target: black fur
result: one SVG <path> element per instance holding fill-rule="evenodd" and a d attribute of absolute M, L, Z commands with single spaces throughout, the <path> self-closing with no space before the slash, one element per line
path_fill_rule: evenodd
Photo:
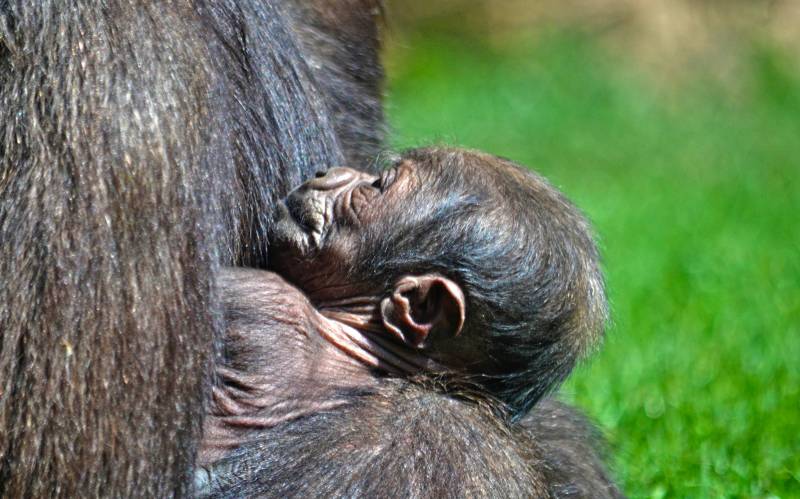
<path fill-rule="evenodd" d="M 195 2 L 0 0 L 0 497 L 181 496 L 191 492 L 190 475 L 203 415 L 203 395 L 221 330 L 215 276 L 219 265 L 235 262 L 262 266 L 266 258 L 264 237 L 274 201 L 315 170 L 346 161 L 367 162 L 379 148 L 383 134 L 380 94 L 382 75 L 377 59 L 376 3 L 365 0 L 316 1 L 202 0 Z M 244 495 L 271 494 L 275 490 L 333 493 L 339 491 L 453 495 L 463 483 L 477 495 L 539 495 L 548 476 L 557 484 L 568 484 L 570 477 L 523 465 L 524 450 L 485 407 L 437 397 L 415 386 L 402 384 L 360 397 L 350 412 L 323 413 L 282 428 L 283 435 L 224 463 L 243 481 L 229 485 Z M 567 457 L 585 455 L 586 450 L 567 441 L 547 458 L 525 455 L 537 462 L 574 471 Z M 392 433 L 371 433 L 375 441 L 362 438 L 364 426 L 386 424 Z M 455 425 L 457 439 L 444 442 L 440 425 Z M 508 476 L 529 476 L 533 489 L 523 490 Z M 326 460 L 336 450 L 349 459 Z"/>
<path fill-rule="evenodd" d="M 604 441 L 598 430 L 579 411 L 553 399 L 544 399 L 538 403 L 532 411 L 516 425 L 517 431 L 521 434 L 536 448 L 541 460 L 540 464 L 550 496 L 556 498 L 620 498 L 624 496 L 607 471 L 604 461 L 606 450 Z"/>
<path fill-rule="evenodd" d="M 383 122 L 383 84 L 384 76 L 379 53 L 382 23 L 382 0 L 294 0 L 292 9 L 294 24 L 306 57 L 325 98 L 345 159 L 344 164 L 363 170 L 376 170 L 379 166 L 375 159 L 382 150 L 385 133 Z"/>

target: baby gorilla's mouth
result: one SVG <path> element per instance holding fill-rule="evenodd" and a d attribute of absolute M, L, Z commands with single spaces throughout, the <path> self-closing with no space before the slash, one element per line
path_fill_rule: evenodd
<path fill-rule="evenodd" d="M 300 194 L 295 191 L 288 196 L 285 201 L 286 206 L 289 213 L 299 226 L 313 238 L 317 244 L 320 242 L 326 223 L 326 208 L 327 196 L 316 196 L 310 193 L 304 195 Z"/>
<path fill-rule="evenodd" d="M 277 217 L 274 228 L 271 235 L 272 243 L 276 243 L 281 246 L 287 246 L 295 247 L 301 255 L 307 255 L 319 247 L 323 237 L 327 220 L 326 211 L 326 196 L 316 196 L 307 191 L 303 192 L 295 191 L 278 204 Z"/>
<path fill-rule="evenodd" d="M 373 198 L 378 191 L 377 186 L 370 185 L 378 180 L 377 177 L 345 167 L 334 167 L 309 180 L 295 189 L 278 205 L 277 216 L 269 235 L 269 243 L 279 250 L 298 257 L 310 257 L 325 244 L 329 233 L 336 233 L 336 228 L 348 222 L 359 224 L 358 213 L 359 207 L 368 204 L 371 195 Z M 369 196 L 364 191 L 366 187 L 372 191 Z"/>

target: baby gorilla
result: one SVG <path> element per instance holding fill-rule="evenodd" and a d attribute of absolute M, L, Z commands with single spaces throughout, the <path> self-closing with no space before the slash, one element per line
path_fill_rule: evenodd
<path fill-rule="evenodd" d="M 379 389 L 387 376 L 431 381 L 507 409 L 512 416 L 524 416 L 533 404 L 568 375 L 577 360 L 600 339 L 606 319 L 606 303 L 597 252 L 586 220 L 560 193 L 539 177 L 508 161 L 479 152 L 439 148 L 411 150 L 379 177 L 347 168 L 333 168 L 300 186 L 282 202 L 270 241 L 271 272 L 241 269 L 225 270 L 220 281 L 228 326 L 199 461 L 207 465 L 277 425 L 305 416 L 344 407 L 364 393 Z"/>

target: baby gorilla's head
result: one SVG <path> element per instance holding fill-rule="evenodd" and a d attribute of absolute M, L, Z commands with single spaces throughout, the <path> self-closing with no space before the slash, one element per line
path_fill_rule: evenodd
<path fill-rule="evenodd" d="M 600 338 L 606 319 L 606 301 L 596 250 L 587 221 L 562 195 L 542 179 L 507 160 L 472 151 L 438 148 L 408 151 L 398 163 L 378 177 L 345 168 L 335 168 L 299 187 L 282 203 L 271 239 L 271 255 L 276 270 L 303 289 L 317 306 L 360 310 L 372 318 L 368 321 L 354 321 L 374 330 L 376 325 L 398 342 L 425 352 L 448 368 L 466 375 L 518 411 L 524 411 L 569 373 L 577 359 Z"/>

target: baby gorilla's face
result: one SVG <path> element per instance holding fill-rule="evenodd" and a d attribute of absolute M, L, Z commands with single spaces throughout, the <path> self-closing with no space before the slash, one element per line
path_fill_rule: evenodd
<path fill-rule="evenodd" d="M 601 336 L 606 316 L 605 294 L 596 250 L 588 224 L 577 209 L 542 178 L 509 161 L 480 152 L 448 148 L 426 148 L 406 152 L 402 161 L 378 177 L 345 168 L 335 168 L 295 189 L 281 205 L 271 238 L 270 256 L 273 269 L 302 289 L 321 313 L 374 334 L 377 343 L 386 338 L 428 356 L 449 369 L 481 374 L 478 382 L 523 411 L 569 371 L 576 360 Z"/>
<path fill-rule="evenodd" d="M 270 236 L 270 255 L 272 267 L 313 297 L 325 299 L 329 293 L 333 296 L 342 292 L 344 278 L 357 252 L 356 248 L 364 231 L 382 223 L 405 208 L 407 199 L 417 186 L 416 163 L 404 161 L 376 176 L 345 167 L 338 167 L 322 172 L 293 191 L 279 205 L 277 218 Z"/>

